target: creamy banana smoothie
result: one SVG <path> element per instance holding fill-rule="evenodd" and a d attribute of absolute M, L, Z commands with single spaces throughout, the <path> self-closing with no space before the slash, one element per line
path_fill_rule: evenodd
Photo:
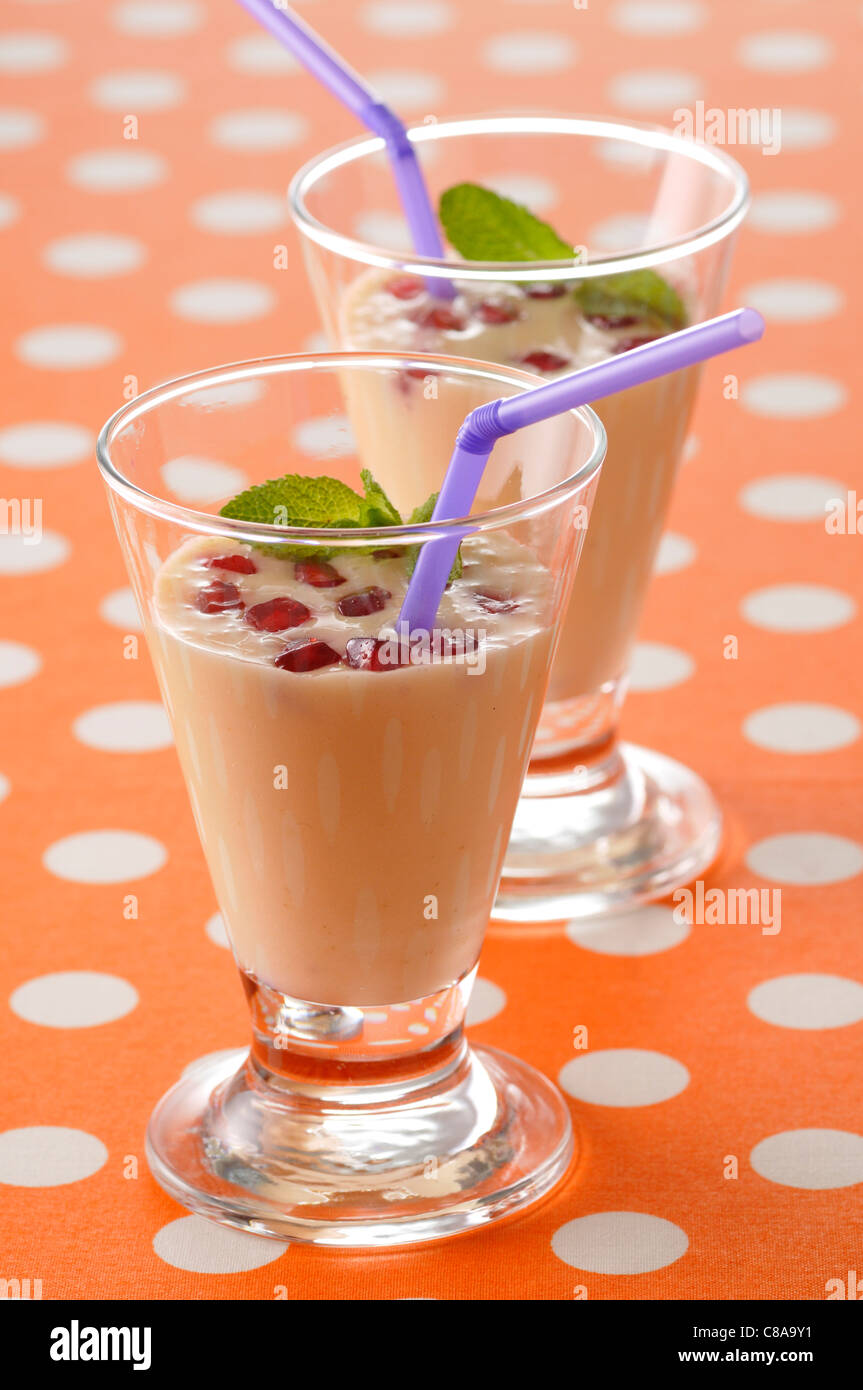
<path fill-rule="evenodd" d="M 209 536 L 190 539 L 169 556 L 156 580 L 154 633 L 162 685 L 205 854 L 239 966 L 254 981 L 310 1002 L 361 1005 L 416 999 L 448 986 L 472 968 L 478 956 L 543 695 L 551 638 L 550 574 L 531 551 L 500 530 L 466 539 L 461 548 L 461 573 L 450 582 L 425 647 L 400 637 L 396 626 L 410 571 L 405 548 L 295 560 Z"/>

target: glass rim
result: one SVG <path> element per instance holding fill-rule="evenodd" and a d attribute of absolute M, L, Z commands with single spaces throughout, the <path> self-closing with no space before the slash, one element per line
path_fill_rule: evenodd
<path fill-rule="evenodd" d="M 285 354 L 237 362 L 176 377 L 148 389 L 115 411 L 103 425 L 96 442 L 96 459 L 104 481 L 113 492 L 147 514 L 179 524 L 194 532 L 221 535 L 241 542 L 274 544 L 274 531 L 284 543 L 337 546 L 341 549 L 360 548 L 376 541 L 422 544 L 431 538 L 467 529 L 471 534 L 497 529 L 542 513 L 582 491 L 599 470 L 607 451 L 607 435 L 601 419 L 588 404 L 562 413 L 574 416 L 590 430 L 593 446 L 589 457 L 575 472 L 534 496 L 474 515 L 409 526 L 340 529 L 285 527 L 236 519 L 197 510 L 152 494 L 127 477 L 112 459 L 111 446 L 120 431 L 135 420 L 178 398 L 240 381 L 302 370 L 340 370 L 353 367 L 374 367 L 399 370 L 421 367 L 528 389 L 545 383 L 543 378 L 533 374 L 472 359 L 435 354 L 349 351 L 320 354 Z"/>
<path fill-rule="evenodd" d="M 724 152 L 661 126 L 592 116 L 504 112 L 478 116 L 457 117 L 407 128 L 408 137 L 415 144 L 468 135 L 499 134 L 554 134 L 590 136 L 678 153 L 719 173 L 729 181 L 729 204 L 721 214 L 692 232 L 636 252 L 613 253 L 578 265 L 571 261 L 489 262 L 423 257 L 410 250 L 399 254 L 335 231 L 309 213 L 305 194 L 330 172 L 385 149 L 385 141 L 379 136 L 360 136 L 333 146 L 306 162 L 295 174 L 288 187 L 289 210 L 297 226 L 309 239 L 352 260 L 383 269 L 420 274 L 428 278 L 527 280 L 587 279 L 601 275 L 649 268 L 697 252 L 727 237 L 741 223 L 749 205 L 749 181 L 741 165 Z"/>

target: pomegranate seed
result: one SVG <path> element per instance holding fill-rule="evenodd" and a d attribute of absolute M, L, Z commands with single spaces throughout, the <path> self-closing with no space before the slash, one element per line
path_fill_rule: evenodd
<path fill-rule="evenodd" d="M 298 673 L 303 673 L 340 662 L 342 657 L 328 644 L 318 639 L 313 638 L 306 640 L 297 640 L 289 643 L 275 659 L 275 665 L 280 669 Z"/>
<path fill-rule="evenodd" d="M 241 602 L 239 591 L 234 584 L 219 580 L 214 580 L 198 592 L 195 601 L 195 606 L 203 613 L 209 614 L 222 612 L 237 608 L 242 609 L 245 605 Z"/>
<path fill-rule="evenodd" d="M 326 588 L 339 586 L 347 581 L 329 563 L 313 560 L 296 562 L 294 567 L 295 577 L 298 581 L 306 583 L 317 588 Z"/>
<path fill-rule="evenodd" d="M 559 371 L 570 365 L 570 359 L 549 350 L 537 349 L 523 356 L 520 360 L 522 364 L 534 367 L 545 374 Z"/>
<path fill-rule="evenodd" d="M 465 630 L 458 634 L 435 628 L 432 633 L 433 642 L 440 647 L 440 653 L 443 658 L 453 655 L 462 655 L 475 651 L 479 643 L 475 634 L 469 631 Z"/>
<path fill-rule="evenodd" d="M 482 322 L 489 325 L 497 325 L 511 322 L 518 318 L 519 312 L 516 304 L 512 301 L 487 299 L 479 302 L 475 307 L 475 312 Z"/>
<path fill-rule="evenodd" d="M 611 315 L 610 314 L 586 314 L 587 321 L 595 326 L 609 330 L 635 326 L 642 321 L 637 314 L 629 314 Z"/>
<path fill-rule="evenodd" d="M 383 610 L 391 596 L 390 592 L 377 586 L 371 586 L 354 594 L 346 596 L 337 603 L 337 610 L 343 617 L 359 617 Z"/>
<path fill-rule="evenodd" d="M 204 562 L 206 567 L 222 569 L 244 574 L 257 573 L 257 567 L 252 559 L 241 554 L 236 553 L 227 555 L 209 558 Z"/>
<path fill-rule="evenodd" d="M 486 611 L 493 614 L 508 613 L 516 610 L 519 606 L 517 601 L 496 592 L 476 591 L 475 596 L 478 605 Z"/>
<path fill-rule="evenodd" d="M 614 347 L 614 353 L 617 355 L 656 340 L 663 335 L 650 334 L 650 335 L 633 336 L 618 340 Z"/>
<path fill-rule="evenodd" d="M 567 285 L 562 282 L 550 282 L 525 285 L 524 292 L 527 297 L 535 299 L 552 299 L 562 297 L 567 291 Z"/>
<path fill-rule="evenodd" d="M 310 619 L 310 610 L 300 602 L 285 596 L 281 596 L 254 606 L 245 611 L 245 621 L 258 631 L 277 632 L 298 626 Z"/>
<path fill-rule="evenodd" d="M 430 304 L 415 315 L 414 320 L 420 327 L 454 331 L 461 331 L 465 326 L 463 317 L 451 309 L 441 304 Z"/>
<path fill-rule="evenodd" d="M 395 297 L 401 300 L 414 298 L 423 292 L 423 284 L 418 278 L 407 275 L 398 275 L 390 278 L 385 285 L 386 290 Z"/>
<path fill-rule="evenodd" d="M 350 639 L 347 643 L 345 661 L 351 668 L 380 672 L 385 672 L 395 670 L 400 662 L 389 659 L 390 653 L 383 655 L 381 649 L 389 645 L 384 639 L 367 637 Z"/>
<path fill-rule="evenodd" d="M 372 552 L 372 557 L 379 560 L 383 559 L 400 558 L 404 552 L 403 549 L 393 548 L 387 549 L 379 549 Z"/>

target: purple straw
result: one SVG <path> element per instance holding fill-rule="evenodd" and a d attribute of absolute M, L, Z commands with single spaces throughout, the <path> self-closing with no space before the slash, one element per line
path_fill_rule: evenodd
<path fill-rule="evenodd" d="M 743 308 L 685 329 L 521 393 L 481 405 L 468 414 L 458 432 L 454 448 L 432 517 L 431 522 L 468 517 L 486 464 L 496 440 L 515 431 L 758 340 L 765 331 L 762 316 L 752 308 Z M 399 627 L 406 623 L 409 631 L 431 631 L 458 546 L 471 529 L 468 525 L 463 531 L 423 544 L 399 616 Z"/>
<path fill-rule="evenodd" d="M 245 9 L 276 38 L 290 48 L 301 63 L 374 133 L 385 141 L 403 210 L 408 223 L 415 251 L 426 258 L 443 259 L 445 254 L 438 224 L 415 152 L 402 122 L 350 66 L 303 21 L 293 14 L 288 7 L 273 0 L 239 0 Z M 439 298 L 452 299 L 457 291 L 445 278 L 429 277 L 425 280 L 429 292 Z"/>

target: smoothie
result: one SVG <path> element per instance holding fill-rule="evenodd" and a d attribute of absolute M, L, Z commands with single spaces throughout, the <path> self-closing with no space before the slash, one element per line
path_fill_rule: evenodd
<path fill-rule="evenodd" d="M 463 572 L 446 589 L 425 661 L 410 663 L 390 639 L 409 578 L 405 551 L 342 551 L 325 559 L 294 560 L 209 536 L 188 540 L 170 555 L 157 575 L 151 641 L 202 843 L 238 964 L 249 978 L 294 998 L 324 1004 L 368 1005 L 412 1000 L 449 986 L 471 969 L 477 960 L 544 692 L 554 613 L 552 577 L 532 551 L 499 529 L 469 538 L 462 545 Z"/>

